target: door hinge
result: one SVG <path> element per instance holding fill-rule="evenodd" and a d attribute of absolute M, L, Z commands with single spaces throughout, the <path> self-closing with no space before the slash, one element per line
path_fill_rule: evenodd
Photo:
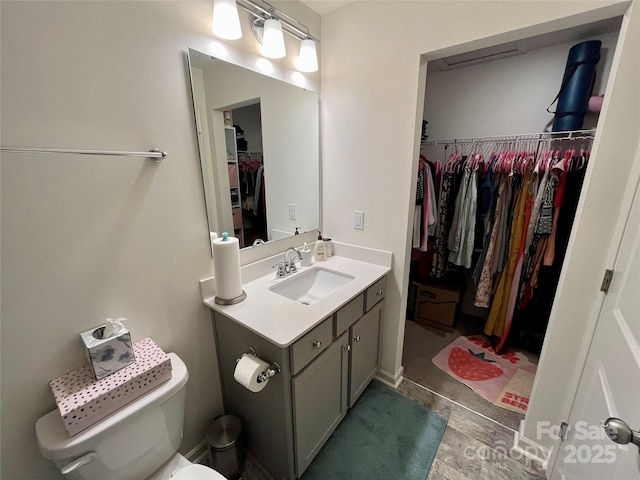
<path fill-rule="evenodd" d="M 559 433 L 561 441 L 563 441 L 565 440 L 568 429 L 569 424 L 565 421 L 562 421 L 560 425 L 560 431 Z"/>
<path fill-rule="evenodd" d="M 614 271 L 612 270 L 606 269 L 604 273 L 603 279 L 601 284 L 600 291 L 607 293 L 609 289 L 613 277 Z"/>

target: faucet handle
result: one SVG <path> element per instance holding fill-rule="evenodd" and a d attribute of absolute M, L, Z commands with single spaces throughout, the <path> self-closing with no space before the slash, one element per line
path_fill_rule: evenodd
<path fill-rule="evenodd" d="M 286 276 L 286 269 L 285 265 L 281 262 L 277 262 L 279 263 L 274 264 L 272 268 L 276 268 L 277 267 L 276 277 L 280 278 Z"/>
<path fill-rule="evenodd" d="M 288 270 L 290 273 L 294 273 L 297 272 L 297 267 L 295 263 L 295 259 L 293 259 L 289 261 L 289 265 Z"/>

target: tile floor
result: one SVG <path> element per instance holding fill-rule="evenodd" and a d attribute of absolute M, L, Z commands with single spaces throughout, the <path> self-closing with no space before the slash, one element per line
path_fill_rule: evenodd
<path fill-rule="evenodd" d="M 457 323 L 457 331 L 448 333 L 424 327 L 408 320 L 405 325 L 405 339 L 403 357 L 404 379 L 398 390 L 403 395 L 435 411 L 448 419 L 448 424 L 433 465 L 427 480 L 494 480 L 545 479 L 544 472 L 540 464 L 511 451 L 515 434 L 524 415 L 495 406 L 476 394 L 470 389 L 433 365 L 431 359 L 458 336 L 479 333 L 473 318 L 461 318 Z"/>
<path fill-rule="evenodd" d="M 405 378 L 397 392 L 438 413 L 448 419 L 448 424 L 432 466 L 426 480 L 545 480 L 545 474 L 540 464 L 511 451 L 515 430 L 505 426 L 458 403 L 452 401 Z"/>

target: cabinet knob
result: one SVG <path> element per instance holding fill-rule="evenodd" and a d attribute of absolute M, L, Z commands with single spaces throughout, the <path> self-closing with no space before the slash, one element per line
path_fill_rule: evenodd
<path fill-rule="evenodd" d="M 381 296 L 383 295 L 383 291 L 382 290 L 378 290 L 376 293 L 377 296 Z"/>
<path fill-rule="evenodd" d="M 351 350 L 351 345 L 347 344 L 348 345 L 344 345 L 343 348 L 346 350 L 344 351 L 350 352 Z"/>
<path fill-rule="evenodd" d="M 313 345 L 313 347 L 317 349 L 321 349 L 322 347 L 322 342 L 318 340 L 315 340 L 312 345 Z"/>
<path fill-rule="evenodd" d="M 360 336 L 354 336 L 353 338 L 356 342 L 360 342 L 361 338 Z"/>

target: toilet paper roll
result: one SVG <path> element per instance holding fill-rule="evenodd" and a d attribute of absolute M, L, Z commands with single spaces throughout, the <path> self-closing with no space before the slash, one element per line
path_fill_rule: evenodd
<path fill-rule="evenodd" d="M 227 237 L 225 232 L 222 238 L 212 240 L 214 260 L 214 272 L 216 288 L 216 297 L 225 300 L 231 300 L 240 297 L 243 293 L 240 266 L 239 243 L 238 238 L 232 237 Z"/>
<path fill-rule="evenodd" d="M 234 373 L 235 380 L 243 386 L 252 392 L 260 392 L 266 385 L 269 379 L 265 380 L 264 382 L 258 383 L 258 375 L 263 372 L 267 371 L 269 364 L 258 357 L 257 356 L 248 354 L 243 356 L 237 363 Z"/>

